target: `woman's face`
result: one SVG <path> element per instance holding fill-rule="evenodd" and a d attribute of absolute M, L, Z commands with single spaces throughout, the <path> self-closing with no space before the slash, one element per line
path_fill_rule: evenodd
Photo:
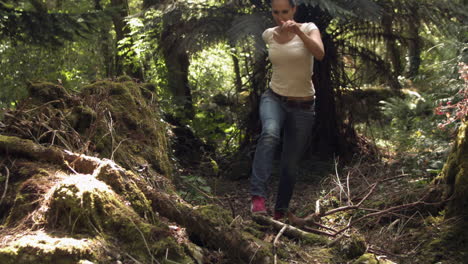
<path fill-rule="evenodd" d="M 285 22 L 285 21 L 294 19 L 293 18 L 296 10 L 296 8 L 291 6 L 288 0 L 272 0 L 271 6 L 272 10 L 272 14 L 274 19 L 277 24 L 277 25 L 281 25 L 281 21 Z"/>

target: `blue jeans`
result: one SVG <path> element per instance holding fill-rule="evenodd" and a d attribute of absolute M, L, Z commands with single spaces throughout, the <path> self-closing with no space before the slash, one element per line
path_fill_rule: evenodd
<path fill-rule="evenodd" d="M 281 141 L 281 133 L 283 137 L 280 167 L 280 178 L 275 208 L 276 211 L 287 212 L 295 184 L 298 164 L 308 145 L 315 120 L 315 116 L 314 103 L 306 108 L 292 105 L 277 96 L 269 89 L 262 94 L 260 105 L 260 117 L 262 125 L 262 131 L 258 141 L 252 168 L 251 181 L 251 195 L 266 197 L 267 189 L 267 184 L 269 181 L 273 165 L 275 152 L 279 146 Z"/>

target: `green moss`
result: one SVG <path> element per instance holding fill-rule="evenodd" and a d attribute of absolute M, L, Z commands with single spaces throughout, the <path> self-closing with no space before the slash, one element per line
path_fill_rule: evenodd
<path fill-rule="evenodd" d="M 97 114 L 96 113 L 93 109 L 88 106 L 81 106 L 81 105 L 74 108 L 73 108 L 72 112 L 67 118 L 69 122 L 76 131 L 80 133 L 84 133 L 91 125 L 97 118 Z"/>
<path fill-rule="evenodd" d="M 328 243 L 329 241 L 325 237 L 318 235 L 310 233 L 311 234 L 307 234 L 303 239 L 304 242 L 311 245 L 323 245 Z"/>
<path fill-rule="evenodd" d="M 135 176 L 132 172 L 121 171 L 114 169 L 111 165 L 107 165 L 102 167 L 96 178 L 102 181 L 111 186 L 113 190 L 117 192 L 128 201 L 132 207 L 141 217 L 150 218 L 154 215 L 151 205 L 151 201 L 149 201 L 140 189 L 136 185 L 133 178 Z"/>
<path fill-rule="evenodd" d="M 378 264 L 383 263 L 385 262 L 380 262 L 375 255 L 370 253 L 366 253 L 358 258 L 358 259 L 351 263 L 354 264 Z"/>
<path fill-rule="evenodd" d="M 47 148 L 40 145 L 35 144 L 33 141 L 12 136 L 8 136 L 0 135 L 0 154 L 3 153 L 9 155 L 22 157 L 29 158 L 37 160 L 46 161 L 51 161 L 55 163 L 60 163 L 63 159 L 61 152 L 56 151 L 54 147 Z"/>
<path fill-rule="evenodd" d="M 130 76 L 126 75 L 121 75 L 123 76 L 119 76 L 117 79 L 117 82 L 132 82 L 133 80 Z"/>
<path fill-rule="evenodd" d="M 203 206 L 198 207 L 200 208 L 195 209 L 202 217 L 211 222 L 223 226 L 229 225 L 232 221 L 233 220 L 228 211 L 225 210 L 221 208 L 217 205 L 207 205 Z"/>
<path fill-rule="evenodd" d="M 107 185 L 90 175 L 83 175 L 66 178 L 54 191 L 47 216 L 47 222 L 50 228 L 61 230 L 76 237 L 87 236 L 95 236 L 104 234 L 110 238 L 116 239 L 124 252 L 131 252 L 132 256 L 144 263 L 149 262 L 152 257 L 163 260 L 166 250 L 169 250 L 171 258 L 178 261 L 182 260 L 187 264 L 187 258 L 183 249 L 173 238 L 168 227 L 153 217 L 151 224 L 133 210 L 134 204 L 125 199 L 126 195 L 117 195 L 111 187 L 123 194 L 132 190 L 135 200 L 142 199 L 141 204 L 137 206 L 142 210 L 150 208 L 150 203 L 143 197 L 138 197 L 139 190 L 135 187 L 131 189 L 122 176 L 107 168 L 102 170 L 98 178 L 105 180 L 111 180 L 111 186 Z"/>
<path fill-rule="evenodd" d="M 365 240 L 363 236 L 358 234 L 352 234 L 349 238 L 345 238 L 343 239 L 337 244 L 336 249 L 339 253 L 340 255 L 344 256 L 348 260 L 356 258 L 364 254 L 366 250 L 366 244 Z"/>
<path fill-rule="evenodd" d="M 264 260 L 262 261 L 259 262 L 261 263 L 265 263 L 265 260 L 269 260 L 273 261 L 272 248 L 272 247 L 271 243 L 268 243 L 262 239 L 259 239 L 249 233 L 244 233 L 243 235 L 243 239 L 252 245 L 255 245 L 256 249 L 258 247 L 257 253 L 256 253 L 254 261 L 251 263 L 255 263 L 255 260 Z"/>
<path fill-rule="evenodd" d="M 249 233 L 259 239 L 263 239 L 265 235 L 265 232 L 269 227 L 262 226 L 255 223 L 249 223 L 249 225 L 245 227 L 245 231 Z M 244 235 L 246 235 L 245 233 Z"/>
<path fill-rule="evenodd" d="M 33 168 L 31 164 L 27 165 L 23 162 L 23 167 L 19 171 L 18 176 L 26 179 L 18 184 L 16 195 L 13 206 L 6 220 L 5 225 L 11 227 L 35 210 L 40 204 L 43 199 L 44 194 L 48 191 L 51 186 L 51 176 L 48 171 L 40 168 Z"/>
<path fill-rule="evenodd" d="M 62 86 L 47 82 L 39 82 L 35 83 L 29 83 L 28 87 L 28 91 L 31 99 L 31 102 L 35 104 L 43 104 L 47 102 L 52 101 L 59 99 L 65 100 L 70 97 L 67 91 Z M 51 104 L 57 107 L 64 106 L 62 102 L 58 102 Z"/>
<path fill-rule="evenodd" d="M 31 234 L 22 236 L 5 247 L 0 248 L 0 263 L 5 264 L 15 264 L 19 263 L 26 264 L 46 263 L 69 264 L 73 264 L 83 259 L 92 260 L 105 260 L 105 257 L 97 240 L 91 239 L 78 239 L 58 237 L 53 236 L 42 231 L 38 231 Z"/>
<path fill-rule="evenodd" d="M 97 121 L 96 133 L 92 140 L 95 144 L 95 148 L 101 155 L 101 157 L 109 158 L 113 155 L 114 160 L 125 167 L 130 169 L 138 166 L 142 164 L 149 164 L 151 168 L 165 175 L 170 176 L 172 172 L 172 166 L 168 156 L 168 152 L 169 154 L 165 123 L 161 122 L 157 106 L 153 104 L 154 101 L 141 93 L 146 90 L 143 85 L 130 81 L 118 82 L 100 81 L 84 87 L 81 95 L 84 97 L 90 97 L 89 101 L 100 100 L 100 108 L 108 110 L 101 114 L 106 117 Z M 109 125 L 111 121 L 113 125 L 111 135 Z"/>

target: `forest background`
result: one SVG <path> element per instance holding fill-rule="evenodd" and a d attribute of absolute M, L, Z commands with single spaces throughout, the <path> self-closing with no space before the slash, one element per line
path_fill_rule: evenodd
<path fill-rule="evenodd" d="M 91 0 L 87 1 L 57 0 L 6 1 L 0 1 L 0 109 L 0 128 L 8 127 L 8 113 L 22 109 L 22 102 L 33 94 L 37 84 L 59 85 L 69 94 L 84 93 L 89 86 L 105 80 L 111 82 L 130 81 L 146 87 L 168 137 L 167 155 L 170 162 L 155 168 L 158 172 L 169 175 L 177 187 L 177 194 L 194 205 L 220 204 L 227 206 L 219 197 L 234 191 L 222 186 L 238 182 L 245 185 L 259 131 L 258 104 L 261 93 L 267 89 L 271 71 L 261 33 L 273 25 L 268 1 L 260 0 L 240 1 L 216 0 Z M 330 200 L 339 196 L 338 206 L 342 204 L 341 196 L 346 180 L 338 176 L 348 174 L 348 195 L 350 172 L 367 171 L 375 179 L 388 178 L 379 170 L 388 169 L 391 175 L 405 175 L 404 189 L 425 190 L 442 176 L 444 167 L 468 114 L 467 15 L 467 0 L 442 1 L 418 0 L 302 0 L 295 19 L 300 22 L 315 22 L 320 29 L 325 46 L 326 56 L 322 62 L 315 62 L 313 79 L 317 92 L 317 123 L 314 130 L 312 143 L 305 158 L 299 181 L 316 186 L 299 194 L 306 200 Z M 100 151 L 99 144 L 83 141 L 71 143 L 59 137 L 22 136 L 43 145 L 56 145 L 94 156 Z M 447 211 L 440 208 L 421 212 L 418 227 L 440 224 Z M 112 137 L 112 150 L 99 156 L 118 160 L 130 170 L 135 165 L 124 161 L 124 139 L 118 142 Z M 249 204 L 243 197 L 231 209 L 246 217 Z M 375 204 L 380 210 L 412 201 L 408 200 Z M 408 259 L 409 251 L 394 248 L 394 259 Z M 308 215 L 308 207 L 304 204 L 293 204 L 299 215 Z M 403 230 L 414 217 L 411 209 L 411 217 L 398 231 L 402 238 Z M 13 205 L 5 206 L 1 220 L 7 221 L 7 212 Z M 100 116 L 110 124 L 114 121 L 112 116 Z M 397 221 L 391 218 L 383 220 L 387 226 Z M 0 182 L 8 185 L 8 178 L 2 175 Z M 339 195 L 329 195 L 337 187 Z M 431 260 L 443 258 L 434 253 Z M 357 176 L 350 181 L 360 182 Z"/>

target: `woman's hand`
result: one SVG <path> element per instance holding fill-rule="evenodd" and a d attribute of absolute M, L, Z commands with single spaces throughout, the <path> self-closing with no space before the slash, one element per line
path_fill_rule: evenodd
<path fill-rule="evenodd" d="M 286 21 L 281 21 L 281 30 L 285 30 L 288 32 L 295 33 L 293 34 L 298 34 L 301 32 L 300 27 L 300 25 L 293 20 L 290 20 Z"/>

